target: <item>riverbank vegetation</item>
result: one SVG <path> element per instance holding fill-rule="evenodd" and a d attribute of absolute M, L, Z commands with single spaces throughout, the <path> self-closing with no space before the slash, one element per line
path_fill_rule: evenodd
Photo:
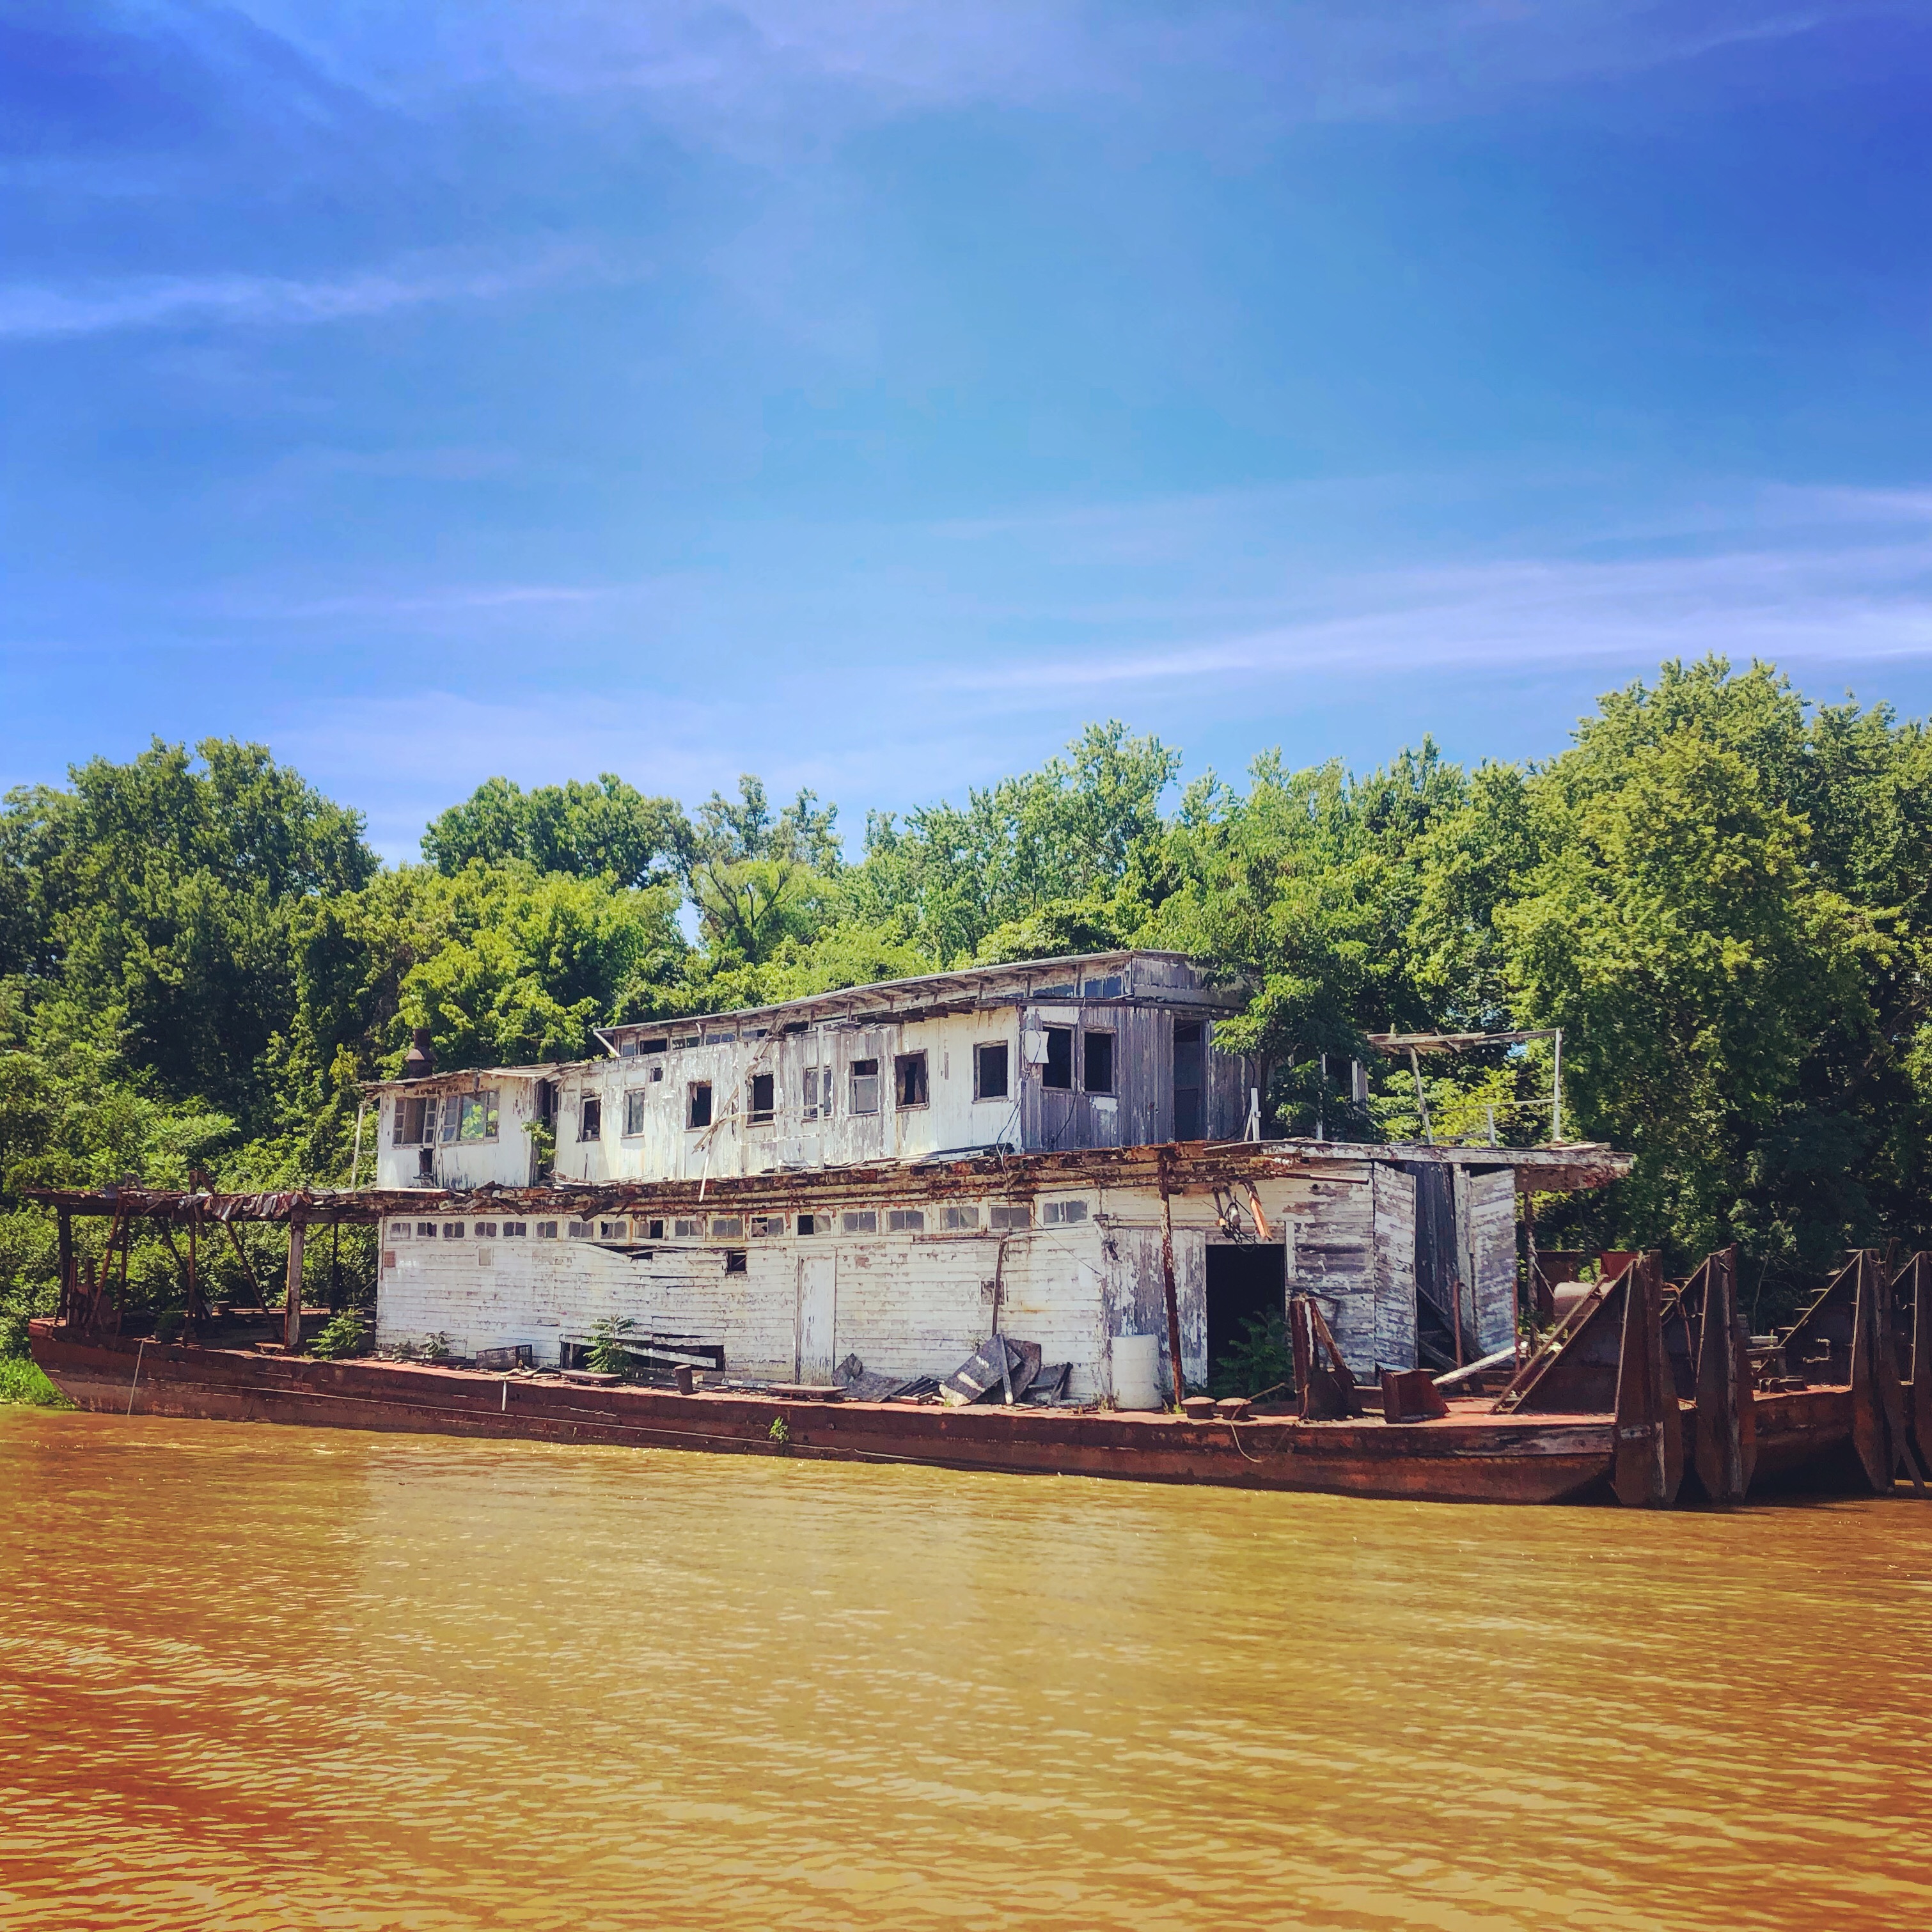
<path fill-rule="evenodd" d="M 1932 1070 L 1926 951 L 1932 940 L 1932 740 L 1883 707 L 1809 705 L 1774 670 L 1711 660 L 1612 693 L 1547 760 L 1459 767 L 1426 742 L 1365 775 L 1261 754 L 1238 782 L 1204 773 L 1177 792 L 1178 750 L 1100 724 L 1040 769 L 902 815 L 871 813 L 852 851 L 834 808 L 806 792 L 781 807 L 754 777 L 692 809 L 612 776 L 526 790 L 492 778 L 427 828 L 419 863 L 382 866 L 354 809 L 328 799 L 261 747 L 216 741 L 75 767 L 68 784 L 11 792 L 0 817 L 0 1290 L 14 1314 L 50 1303 L 56 1274 L 52 1219 L 20 1202 L 33 1184 L 278 1184 L 348 1178 L 362 1080 L 395 1072 L 412 1027 L 428 1027 L 444 1067 L 582 1054 L 596 1022 L 715 1010 L 958 965 L 1142 944 L 1198 952 L 1253 989 L 1228 1036 L 1265 1059 L 1268 1131 L 1384 1140 L 1418 1132 L 1416 1079 L 1365 1044 L 1374 1030 L 1563 1028 L 1564 1131 L 1633 1150 L 1633 1177 L 1604 1194 L 1542 1204 L 1548 1240 L 1664 1248 L 1676 1262 L 1733 1240 L 1771 1310 L 1847 1241 L 1924 1240 Z M 1534 1141 L 1548 1134 L 1552 1066 L 1542 1043 L 1423 1062 L 1423 1094 L 1436 1137 Z M 134 1299 L 177 1299 L 175 1256 L 142 1239 L 129 1263 Z M 211 1243 L 204 1258 L 214 1292 L 245 1295 L 244 1258 Z M 367 1285 L 367 1244 L 347 1238 L 309 1264 Z M 1371 1069 L 1366 1105 L 1352 1103 L 1344 1073 L 1352 1058 Z M 254 1229 L 264 1284 L 279 1279 L 271 1232 Z"/>

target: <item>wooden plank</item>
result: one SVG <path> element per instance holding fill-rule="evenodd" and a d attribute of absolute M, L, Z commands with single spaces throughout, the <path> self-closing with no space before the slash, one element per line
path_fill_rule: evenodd
<path fill-rule="evenodd" d="M 304 1241 L 304 1225 L 300 1216 L 292 1216 L 290 1223 L 290 1245 L 286 1282 L 286 1295 L 284 1315 L 284 1346 L 292 1353 L 300 1347 L 302 1282 L 302 1262 Z"/>

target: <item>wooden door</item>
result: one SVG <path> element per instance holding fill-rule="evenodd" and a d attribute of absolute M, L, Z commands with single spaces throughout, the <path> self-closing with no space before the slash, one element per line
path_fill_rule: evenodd
<path fill-rule="evenodd" d="M 797 1379 L 802 1382 L 830 1383 L 833 1367 L 836 1292 L 836 1256 L 822 1252 L 800 1258 L 795 1328 L 795 1367 Z"/>

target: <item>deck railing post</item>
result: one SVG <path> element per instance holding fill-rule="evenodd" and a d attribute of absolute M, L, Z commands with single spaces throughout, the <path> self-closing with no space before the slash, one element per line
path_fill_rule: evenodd
<path fill-rule="evenodd" d="M 298 1350 L 301 1341 L 302 1288 L 304 1229 L 301 1218 L 292 1215 L 290 1224 L 290 1244 L 284 1313 L 284 1346 L 291 1354 Z"/>

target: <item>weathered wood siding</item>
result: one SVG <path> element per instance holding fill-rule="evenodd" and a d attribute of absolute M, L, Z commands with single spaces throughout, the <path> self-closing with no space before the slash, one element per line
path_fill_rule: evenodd
<path fill-rule="evenodd" d="M 1416 1184 L 1412 1176 L 1389 1164 L 1377 1163 L 1372 1170 L 1374 1215 L 1375 1333 L 1373 1361 L 1360 1364 L 1351 1359 L 1350 1367 L 1370 1372 L 1378 1368 L 1411 1369 L 1418 1365 L 1415 1268 Z"/>
<path fill-rule="evenodd" d="M 433 1148 L 434 1173 L 439 1187 L 470 1188 L 488 1184 L 513 1187 L 529 1186 L 535 1178 L 533 1144 L 527 1127 L 536 1118 L 538 1079 L 532 1076 L 490 1070 L 442 1076 L 412 1084 L 407 1096 L 392 1092 L 381 1093 L 365 1119 L 364 1160 L 368 1158 L 368 1132 L 372 1127 L 376 1135 L 375 1184 L 386 1188 L 415 1185 L 420 1172 L 420 1146 L 394 1144 L 397 1108 L 404 1098 L 451 1099 L 493 1088 L 499 1095 L 499 1131 L 494 1141 L 437 1142 Z"/>
<path fill-rule="evenodd" d="M 1517 1251 L 1514 1177 L 1508 1170 L 1468 1172 L 1465 1192 L 1468 1248 L 1468 1280 L 1473 1283 L 1477 1350 L 1484 1355 L 1513 1345 L 1516 1308 Z"/>

